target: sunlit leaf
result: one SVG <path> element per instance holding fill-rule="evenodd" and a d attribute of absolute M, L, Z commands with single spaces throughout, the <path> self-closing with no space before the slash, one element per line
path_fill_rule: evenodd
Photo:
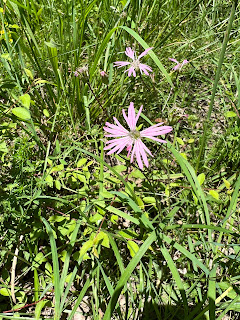
<path fill-rule="evenodd" d="M 22 120 L 30 120 L 31 116 L 29 110 L 25 109 L 27 108 L 19 107 L 15 107 L 17 108 L 12 109 L 12 113 L 16 116 Z"/>

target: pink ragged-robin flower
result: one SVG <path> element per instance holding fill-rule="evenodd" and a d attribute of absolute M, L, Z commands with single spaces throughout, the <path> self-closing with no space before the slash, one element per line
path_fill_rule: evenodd
<path fill-rule="evenodd" d="M 133 102 L 131 102 L 128 111 L 128 116 L 123 109 L 122 111 L 123 115 L 127 123 L 130 130 L 125 129 L 115 117 L 113 118 L 116 124 L 112 124 L 107 121 L 104 128 L 105 132 L 105 137 L 113 138 L 106 142 L 106 146 L 103 150 L 109 150 L 107 154 L 111 154 L 115 152 L 119 154 L 125 147 L 128 152 L 127 156 L 129 157 L 131 153 L 130 163 L 131 161 L 131 164 L 136 156 L 138 165 L 141 170 L 143 169 L 143 162 L 147 168 L 149 165 L 147 154 L 153 156 L 151 152 L 147 147 L 142 141 L 143 138 L 147 138 L 151 140 L 163 143 L 166 143 L 167 141 L 157 138 L 157 136 L 166 134 L 172 131 L 172 126 L 162 126 L 163 122 L 153 125 L 148 128 L 138 132 L 136 125 L 140 115 L 142 111 L 143 106 L 140 107 L 140 109 L 136 115 Z"/>
<path fill-rule="evenodd" d="M 152 49 L 154 49 L 152 47 L 147 49 L 138 56 L 140 57 L 137 57 L 135 51 L 134 51 L 130 47 L 126 48 L 125 54 L 130 58 L 133 60 L 131 62 L 127 61 L 118 61 L 114 62 L 114 66 L 116 66 L 119 68 L 124 67 L 122 66 L 131 65 L 129 66 L 131 67 L 124 72 L 128 72 L 128 73 L 129 78 L 132 74 L 135 78 L 136 76 L 136 71 L 140 70 L 141 74 L 144 73 L 149 76 L 149 72 L 152 72 L 152 69 L 148 65 L 140 63 L 140 59 L 144 56 Z"/>

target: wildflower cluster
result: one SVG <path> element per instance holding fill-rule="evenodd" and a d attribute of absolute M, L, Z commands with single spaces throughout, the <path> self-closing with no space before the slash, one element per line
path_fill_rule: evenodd
<path fill-rule="evenodd" d="M 130 162 L 133 163 L 135 156 L 140 169 L 143 169 L 143 163 L 147 168 L 149 165 L 147 155 L 153 156 L 151 152 L 143 142 L 142 139 L 145 138 L 162 143 L 166 143 L 168 141 L 160 139 L 156 136 L 165 135 L 173 130 L 171 126 L 162 126 L 163 122 L 154 125 L 141 131 L 137 130 L 137 122 L 144 106 L 141 106 L 136 116 L 133 102 L 131 102 L 128 111 L 128 116 L 122 109 L 123 116 L 129 128 L 129 130 L 123 127 L 119 121 L 114 116 L 114 124 L 106 122 L 104 129 L 105 131 L 105 137 L 113 139 L 107 141 L 104 150 L 109 150 L 107 154 L 109 155 L 115 153 L 119 154 L 125 147 L 127 151 L 127 158 L 131 155 Z M 128 46 L 125 51 L 126 56 L 130 58 L 133 61 L 116 61 L 113 65 L 119 68 L 126 66 L 131 66 L 124 72 L 128 72 L 129 78 L 132 74 L 136 78 L 136 72 L 140 70 L 141 74 L 149 75 L 152 71 L 151 67 L 140 62 L 140 59 L 148 53 L 148 52 L 154 48 L 148 48 L 137 57 L 135 51 Z M 177 64 L 173 68 L 174 71 L 181 71 L 182 67 L 189 62 L 185 59 L 181 64 L 175 59 L 171 58 L 169 59 Z M 106 76 L 105 71 L 100 72 L 101 77 Z"/>

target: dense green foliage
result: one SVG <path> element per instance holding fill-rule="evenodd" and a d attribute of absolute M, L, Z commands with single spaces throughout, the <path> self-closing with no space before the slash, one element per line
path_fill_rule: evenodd
<path fill-rule="evenodd" d="M 240 203 L 239 198 L 240 178 L 239 174 L 240 156 L 240 105 L 239 10 L 238 1 L 222 0 L 77 0 L 19 0 L 0 0 L 1 27 L 0 32 L 0 217 L 0 319 L 181 319 L 239 319 L 240 309 L 239 275 L 240 271 Z M 173 127 L 173 131 L 166 137 L 169 142 L 165 144 L 145 142 L 155 157 L 149 158 L 150 166 L 141 171 L 135 162 L 131 164 L 126 151 L 110 156 L 103 149 L 106 141 L 103 128 L 105 121 L 113 122 L 114 116 L 123 124 L 122 109 L 127 109 L 132 100 L 137 111 L 143 104 L 143 113 L 138 122 L 144 127 L 160 122 Z M 150 77 L 138 73 L 136 78 L 127 76 L 124 70 L 112 67 L 115 61 L 126 59 L 124 52 L 126 47 L 133 47 L 139 55 L 146 47 L 153 47 L 153 51 L 141 59 L 155 71 Z M 178 73 L 172 70 L 174 65 L 168 58 L 190 61 Z M 108 78 L 101 77 L 100 70 L 106 71 Z"/>

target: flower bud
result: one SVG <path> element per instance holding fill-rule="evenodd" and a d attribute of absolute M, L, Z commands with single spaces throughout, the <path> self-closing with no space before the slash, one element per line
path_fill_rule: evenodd
<path fill-rule="evenodd" d="M 79 77 L 80 77 L 80 78 L 83 82 L 87 82 L 89 78 L 88 67 L 86 64 L 85 66 L 77 68 L 75 72 L 74 71 L 74 76 Z"/>
<path fill-rule="evenodd" d="M 105 71 L 100 71 L 100 75 L 103 83 L 107 85 L 109 84 L 108 75 Z"/>

